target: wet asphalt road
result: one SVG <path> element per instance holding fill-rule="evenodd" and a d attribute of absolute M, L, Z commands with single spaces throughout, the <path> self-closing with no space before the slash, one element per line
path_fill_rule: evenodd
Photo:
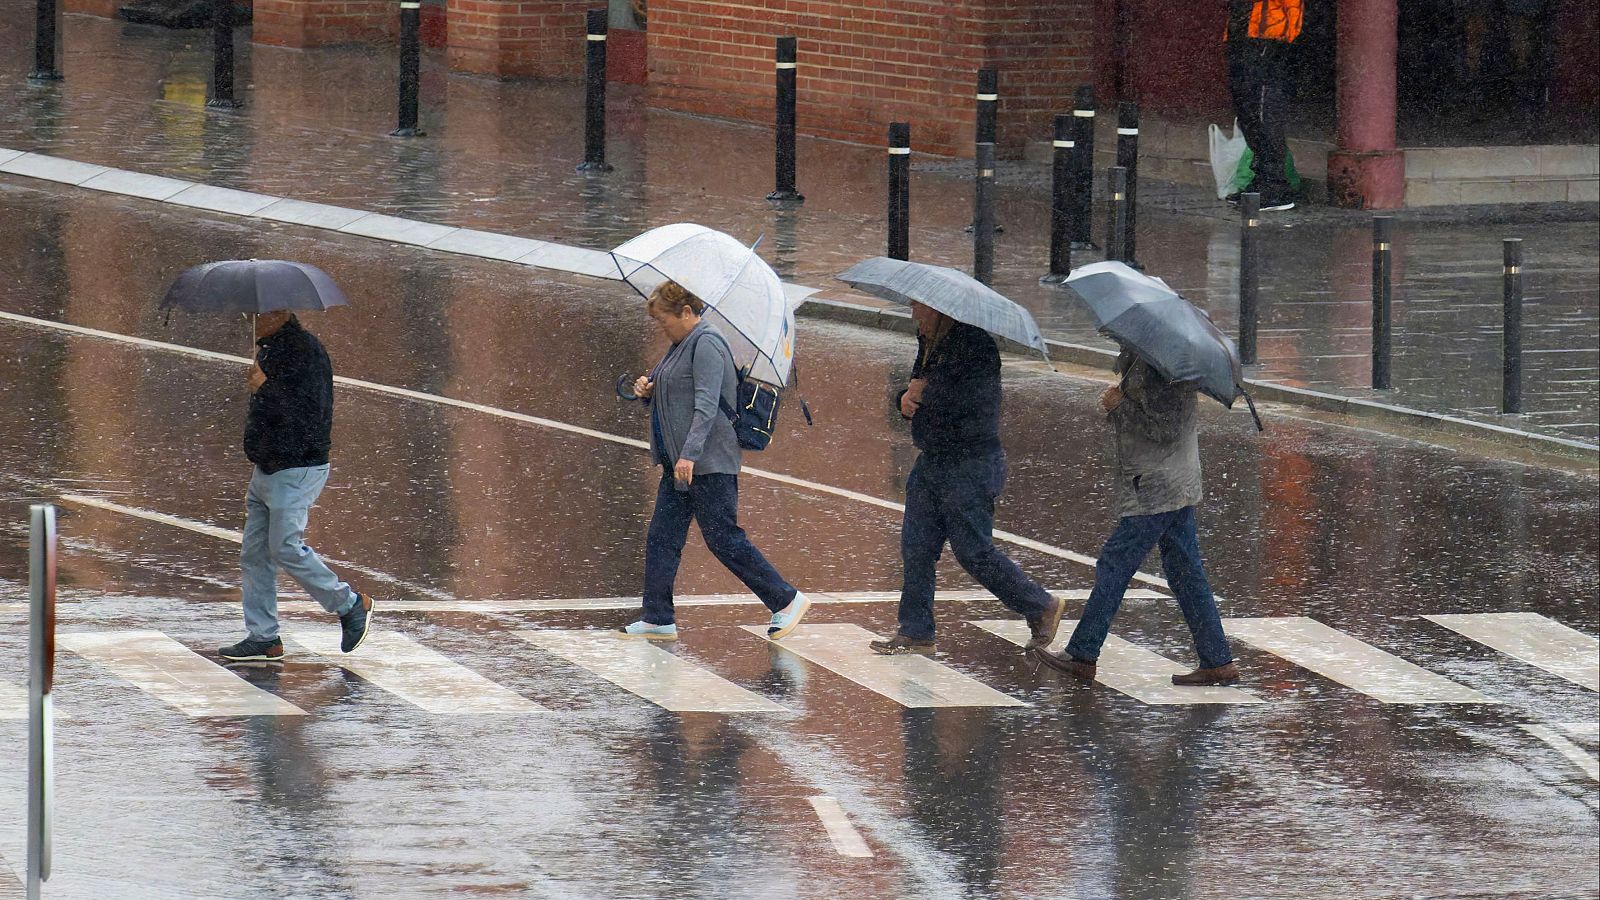
<path fill-rule="evenodd" d="M 1159 706 L 1031 671 L 1015 647 L 965 622 L 1009 617 L 995 602 L 942 601 L 939 662 L 1029 706 L 910 709 L 734 628 L 760 620 L 756 606 L 683 607 L 679 655 L 784 708 L 765 716 L 668 712 L 510 634 L 515 630 L 613 628 L 627 611 L 388 612 L 380 622 L 544 708 L 528 715 L 437 715 L 313 655 L 238 675 L 306 711 L 306 716 L 188 717 L 80 654 L 63 653 L 58 678 L 58 857 L 50 897 L 424 896 L 449 892 L 562 897 L 757 896 L 1010 897 L 1593 896 L 1599 884 L 1596 782 L 1520 725 L 1595 722 L 1596 694 L 1419 619 L 1428 614 L 1534 611 L 1592 636 L 1600 627 L 1596 480 L 1268 412 L 1269 433 L 1255 436 L 1245 416 L 1208 405 L 1202 434 L 1208 487 L 1200 534 L 1225 617 L 1308 616 L 1497 700 L 1498 704 L 1386 704 L 1240 642 L 1235 645 L 1257 706 Z M 0 311 L 240 356 L 249 352 L 244 323 L 157 314 L 154 301 L 183 267 L 212 258 L 286 256 L 325 267 L 350 293 L 351 307 L 308 319 L 343 375 L 642 440 L 647 421 L 609 393 L 616 374 L 641 371 L 664 347 L 626 288 L 285 227 L 268 228 L 8 179 L 0 183 Z M 477 411 L 340 387 L 333 478 L 313 518 L 310 541 L 329 557 L 365 567 L 350 578 L 387 600 L 544 601 L 636 595 L 654 476 L 634 447 Z M 0 550 L 0 680 L 23 684 L 24 599 L 24 504 L 71 493 L 221 528 L 239 528 L 247 466 L 236 447 L 245 407 L 244 366 L 0 320 L 0 505 L 10 538 Z M 63 502 L 63 632 L 151 630 L 202 653 L 238 635 L 235 548 L 225 540 L 123 513 Z M 767 471 L 898 502 L 914 451 L 886 399 L 910 367 L 908 338 L 802 320 L 802 391 L 819 415 L 812 430 L 791 414 L 773 450 L 747 461 Z M 1111 525 L 1108 437 L 1092 407 L 1102 383 L 1050 374 L 1018 359 L 1007 371 L 1005 427 L 1013 472 L 998 524 L 1049 546 L 1092 556 Z M 896 590 L 898 515 L 869 503 L 746 475 L 742 513 L 759 545 L 801 587 L 822 592 Z M 1185 629 L 1170 600 L 1129 600 L 1115 632 L 1174 661 L 1192 662 Z M 1087 589 L 1093 571 L 1055 555 L 1010 546 L 1022 567 L 1053 589 Z M 680 595 L 737 592 L 739 587 L 693 537 L 678 584 Z M 874 856 L 839 855 L 809 801 L 835 797 Z M 20 811 L 23 721 L 0 719 L 9 762 L 0 765 L 0 804 Z M 893 604 L 820 605 L 812 620 L 892 630 Z M 21 822 L 0 818 L 0 856 L 20 868 Z M 293 626 L 328 632 L 327 617 L 290 612 Z M 973 587 L 947 559 L 941 587 Z"/>

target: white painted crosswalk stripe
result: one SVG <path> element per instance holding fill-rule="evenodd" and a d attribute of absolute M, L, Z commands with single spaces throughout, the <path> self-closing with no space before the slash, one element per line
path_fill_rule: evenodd
<path fill-rule="evenodd" d="M 1401 704 L 1449 703 L 1475 703 L 1490 704 L 1499 702 L 1437 674 L 1422 668 L 1307 617 L 1225 619 L 1223 628 L 1231 636 L 1382 702 Z"/>
<path fill-rule="evenodd" d="M 27 691 L 25 687 L 17 685 L 4 681 L 0 681 L 0 719 L 23 719 L 27 717 Z"/>
<path fill-rule="evenodd" d="M 868 644 L 878 636 L 854 624 L 820 624 L 801 626 L 775 645 L 786 651 L 827 669 L 907 707 L 994 707 L 1027 706 L 1022 701 L 997 691 L 930 658 L 915 654 L 884 656 L 872 651 Z M 742 626 L 745 630 L 766 640 L 766 626 Z"/>
<path fill-rule="evenodd" d="M 281 698 L 255 687 L 221 666 L 207 660 L 161 632 L 143 630 L 96 633 L 68 633 L 57 636 L 60 645 L 98 664 L 147 693 L 191 716 L 304 715 L 302 710 Z"/>
<path fill-rule="evenodd" d="M 1600 781 L 1600 758 L 1576 744 L 1558 732 L 1557 728 L 1564 729 L 1568 726 L 1522 725 L 1523 730 L 1542 741 L 1569 760 L 1587 775 L 1588 779 Z"/>
<path fill-rule="evenodd" d="M 337 664 L 367 681 L 430 713 L 445 715 L 521 714 L 545 711 L 543 707 L 447 658 L 441 654 L 399 633 L 375 629 L 360 649 L 350 654 L 340 652 L 338 631 L 328 630 L 315 632 L 290 632 L 283 635 L 286 645 L 293 644 Z"/>
<path fill-rule="evenodd" d="M 1423 617 L 1481 644 L 1594 691 L 1600 691 L 1600 641 L 1544 616 L 1529 612 L 1429 615 Z"/>
<path fill-rule="evenodd" d="M 852 858 L 870 858 L 875 855 L 860 834 L 852 824 L 842 807 L 834 797 L 822 795 L 809 798 L 810 803 L 817 814 L 837 853 L 841 856 Z"/>
<path fill-rule="evenodd" d="M 528 630 L 512 632 L 517 637 L 566 660 L 644 699 L 672 712 L 749 713 L 784 713 L 782 707 L 646 640 L 625 637 L 612 632 L 592 630 Z"/>
<path fill-rule="evenodd" d="M 1171 684 L 1171 676 L 1189 671 L 1180 664 L 1112 635 L 1107 638 L 1097 663 L 1096 682 L 1148 704 L 1159 705 L 1204 704 L 1251 704 L 1263 702 L 1259 697 L 1229 686 L 1183 687 Z M 1020 646 L 1025 646 L 1032 635 L 1026 621 L 1015 620 L 979 620 L 970 623 Z M 1053 652 L 1061 652 L 1077 622 L 1063 619 L 1056 641 L 1048 648 Z"/>

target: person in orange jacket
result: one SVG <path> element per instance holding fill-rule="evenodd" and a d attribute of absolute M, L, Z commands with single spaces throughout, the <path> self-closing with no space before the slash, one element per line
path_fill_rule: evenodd
<path fill-rule="evenodd" d="M 1290 47 L 1299 36 L 1303 22 L 1303 0 L 1226 0 L 1229 16 L 1225 40 L 1231 93 L 1239 125 L 1253 154 L 1252 166 L 1253 180 L 1243 191 L 1259 193 L 1261 210 L 1289 210 L 1295 204 L 1287 177 L 1287 149 L 1285 131 L 1288 86 L 1291 75 L 1289 63 Z M 1238 194 L 1228 198 L 1236 204 Z"/>

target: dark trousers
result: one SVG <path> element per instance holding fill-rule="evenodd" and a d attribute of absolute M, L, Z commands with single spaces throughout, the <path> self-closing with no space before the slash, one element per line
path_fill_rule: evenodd
<path fill-rule="evenodd" d="M 1279 41 L 1248 39 L 1231 43 L 1228 49 L 1230 90 L 1239 125 L 1253 154 L 1252 167 L 1253 181 L 1245 190 L 1260 193 L 1265 198 L 1279 198 L 1290 192 L 1286 172 L 1287 156 L 1285 125 L 1288 110 L 1289 46 Z"/>
<path fill-rule="evenodd" d="M 1163 571 L 1189 627 L 1202 668 L 1223 666 L 1233 660 L 1203 565 L 1197 538 L 1195 508 L 1191 506 L 1179 510 L 1151 515 L 1123 517 L 1105 545 L 1096 567 L 1096 580 L 1083 614 L 1065 650 L 1069 656 L 1087 662 L 1096 661 L 1133 575 L 1153 547 L 1159 546 Z"/>
<path fill-rule="evenodd" d="M 796 591 L 760 553 L 737 522 L 738 484 L 736 475 L 718 474 L 696 475 L 687 491 L 677 491 L 671 471 L 664 470 L 647 536 L 643 620 L 652 625 L 674 624 L 673 587 L 691 520 L 696 521 L 711 553 L 749 588 L 771 611 L 781 610 L 794 600 Z"/>
<path fill-rule="evenodd" d="M 977 581 L 1011 609 L 1029 618 L 1036 617 L 1047 611 L 1054 599 L 1041 587 L 1025 575 L 1015 563 L 993 545 L 994 502 L 1003 488 L 1007 473 L 1006 455 L 998 453 L 981 457 L 949 460 L 932 460 L 926 455 L 920 456 L 909 478 L 902 534 L 903 587 L 899 607 L 899 633 L 920 640 L 933 639 L 935 628 L 933 612 L 936 566 L 947 541 L 961 566 Z"/>

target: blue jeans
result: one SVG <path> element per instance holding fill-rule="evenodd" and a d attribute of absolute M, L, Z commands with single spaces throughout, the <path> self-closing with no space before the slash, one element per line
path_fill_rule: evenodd
<path fill-rule="evenodd" d="M 673 588 L 691 520 L 696 521 L 711 553 L 757 596 L 770 611 L 777 612 L 792 603 L 797 592 L 762 555 L 737 523 L 738 487 L 737 476 L 728 474 L 695 475 L 687 492 L 676 489 L 673 474 L 664 468 L 647 537 L 642 621 L 654 625 L 674 624 Z"/>
<path fill-rule="evenodd" d="M 1087 662 L 1096 661 L 1134 573 L 1152 548 L 1159 545 L 1163 570 L 1191 632 L 1202 668 L 1222 667 L 1233 660 L 1212 592 L 1205 574 L 1197 538 L 1195 507 L 1189 506 L 1181 509 L 1152 515 L 1123 517 L 1105 544 L 1096 567 L 1096 580 L 1082 617 L 1065 650 L 1069 656 Z"/>
<path fill-rule="evenodd" d="M 246 495 L 247 512 L 240 557 L 243 580 L 242 601 L 249 639 L 268 641 L 278 639 L 277 601 L 277 579 L 280 570 L 285 571 L 328 611 L 339 615 L 352 608 L 357 599 L 354 591 L 337 577 L 302 540 L 309 512 L 326 483 L 330 467 L 326 465 L 285 469 L 268 475 L 255 467 Z"/>
<path fill-rule="evenodd" d="M 1010 609 L 1031 619 L 1048 611 L 1054 599 L 993 544 L 994 503 L 1003 488 L 1008 471 L 1004 452 L 977 457 L 934 460 L 925 454 L 919 457 L 908 480 L 901 546 L 904 577 L 899 609 L 899 633 L 917 640 L 932 640 L 935 629 L 933 609 L 937 563 L 947 541 L 961 567 Z"/>

